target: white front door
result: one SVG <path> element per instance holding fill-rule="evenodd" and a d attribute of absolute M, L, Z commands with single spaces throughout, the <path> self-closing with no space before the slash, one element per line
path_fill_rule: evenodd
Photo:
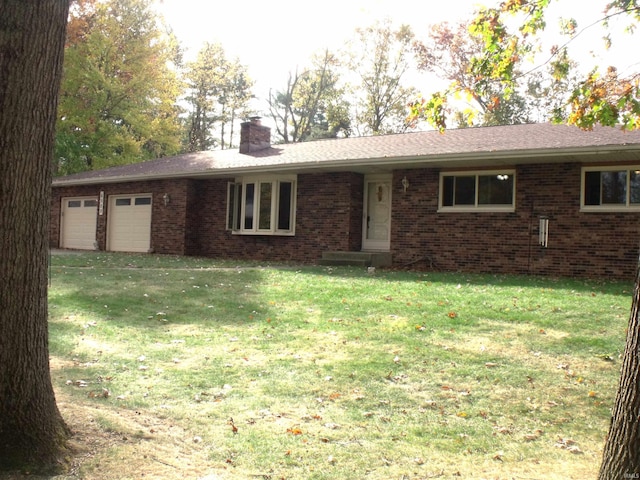
<path fill-rule="evenodd" d="M 364 196 L 363 237 L 362 250 L 389 251 L 390 247 L 391 217 L 391 193 L 392 175 L 372 175 L 365 177 L 364 184 Z"/>

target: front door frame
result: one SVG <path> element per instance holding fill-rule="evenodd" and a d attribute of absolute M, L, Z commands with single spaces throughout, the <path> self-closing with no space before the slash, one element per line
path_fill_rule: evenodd
<path fill-rule="evenodd" d="M 392 192 L 392 174 L 376 174 L 374 175 L 365 175 L 364 182 L 363 215 L 362 238 L 362 251 L 390 251 L 391 228 Z M 386 223 L 386 236 L 383 238 L 369 238 L 369 230 L 374 223 L 378 223 L 383 229 Z M 370 199 L 370 184 L 374 184 L 376 189 L 375 197 Z M 379 208 L 374 210 L 370 208 L 377 200 Z"/>

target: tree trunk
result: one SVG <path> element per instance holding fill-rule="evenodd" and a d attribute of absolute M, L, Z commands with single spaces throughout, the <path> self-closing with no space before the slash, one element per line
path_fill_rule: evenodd
<path fill-rule="evenodd" d="M 66 23 L 69 5 L 67 0 L 0 0 L 0 418 L 0 470 L 19 468 L 31 471 L 48 471 L 54 469 L 65 446 L 69 432 L 56 406 L 49 368 L 47 320 L 47 272 L 50 187 L 58 90 L 61 76 Z"/>
<path fill-rule="evenodd" d="M 621 376 L 612 416 L 610 428 L 604 449 L 603 458 L 599 474 L 599 480 L 618 480 L 640 479 L 640 316 L 640 260 L 635 282 L 634 293 L 621 372 Z"/>

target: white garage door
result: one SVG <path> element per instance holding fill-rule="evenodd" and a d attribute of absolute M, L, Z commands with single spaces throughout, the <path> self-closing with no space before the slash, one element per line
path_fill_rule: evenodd
<path fill-rule="evenodd" d="M 60 244 L 61 248 L 95 250 L 97 215 L 97 207 L 98 203 L 95 197 L 62 198 L 61 223 L 61 235 Z"/>
<path fill-rule="evenodd" d="M 148 252 L 150 248 L 151 214 L 152 210 L 152 196 L 146 195 L 109 196 L 108 227 L 108 242 L 107 249 L 111 251 L 138 252 Z"/>

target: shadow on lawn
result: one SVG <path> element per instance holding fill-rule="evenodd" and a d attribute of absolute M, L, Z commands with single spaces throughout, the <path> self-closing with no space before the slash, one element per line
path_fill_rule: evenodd
<path fill-rule="evenodd" d="M 97 324 L 114 332 L 129 332 L 133 329 L 140 329 L 152 335 L 161 334 L 171 326 L 207 325 L 214 329 L 224 325 L 249 325 L 270 315 L 268 304 L 261 300 L 258 287 L 263 280 L 263 273 L 259 270 L 247 269 L 178 271 L 169 269 L 150 272 L 144 268 L 108 270 L 55 267 L 49 298 L 50 328 L 54 335 L 56 349 L 68 350 L 83 334 Z"/>

